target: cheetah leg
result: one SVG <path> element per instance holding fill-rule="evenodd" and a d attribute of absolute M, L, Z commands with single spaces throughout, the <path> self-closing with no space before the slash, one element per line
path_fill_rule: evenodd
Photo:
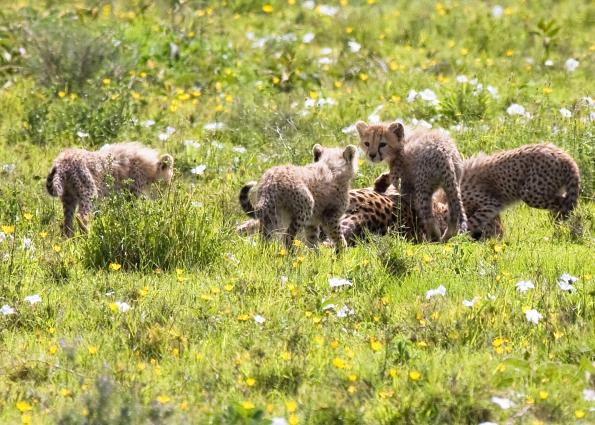
<path fill-rule="evenodd" d="M 315 225 L 307 225 L 305 228 L 306 240 L 307 247 L 314 248 L 319 239 L 319 226 Z"/>
<path fill-rule="evenodd" d="M 416 197 L 417 211 L 424 227 L 425 235 L 426 238 L 431 241 L 441 241 L 441 233 L 437 222 L 432 212 L 432 193 L 428 191 L 418 191 Z"/>
<path fill-rule="evenodd" d="M 303 227 L 303 223 L 298 219 L 293 219 L 290 223 L 284 238 L 285 247 L 289 250 L 293 248 L 293 242 L 297 234 L 301 229 Z"/>
<path fill-rule="evenodd" d="M 444 178 L 443 189 L 447 198 L 449 214 L 448 225 L 447 229 L 442 238 L 442 240 L 447 240 L 454 235 L 460 232 L 465 232 L 467 229 L 467 218 L 465 214 L 459 183 L 457 176 L 461 173 L 457 172 L 457 168 L 454 164 L 450 164 L 450 172 Z"/>
<path fill-rule="evenodd" d="M 496 219 L 499 215 L 500 212 L 503 207 L 500 203 L 494 201 L 490 203 L 485 203 L 475 211 L 472 217 L 469 217 L 468 223 L 470 232 L 472 237 L 477 240 L 484 238 L 489 234 L 490 227 L 495 225 Z"/>
<path fill-rule="evenodd" d="M 91 198 L 85 198 L 80 201 L 79 211 L 77 217 L 77 221 L 82 232 L 87 233 L 88 231 L 89 219 L 91 214 L 92 208 L 92 202 Z"/>
<path fill-rule="evenodd" d="M 267 240 L 271 239 L 274 231 L 278 229 L 277 220 L 276 214 L 272 211 L 267 208 L 257 211 L 258 218 L 260 231 L 261 234 L 264 239 Z"/>
<path fill-rule="evenodd" d="M 327 221 L 323 225 L 324 230 L 330 238 L 334 243 L 336 252 L 339 252 L 347 247 L 347 243 L 345 238 L 341 230 L 341 225 L 340 216 L 328 217 Z"/>
<path fill-rule="evenodd" d="M 62 228 L 62 232 L 65 237 L 69 238 L 73 236 L 74 234 L 73 220 L 75 212 L 77 205 L 77 200 L 69 196 L 64 196 L 62 199 L 63 206 L 64 220 Z"/>

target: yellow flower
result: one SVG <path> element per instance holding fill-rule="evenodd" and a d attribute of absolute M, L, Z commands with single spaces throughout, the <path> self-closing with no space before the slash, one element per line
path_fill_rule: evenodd
<path fill-rule="evenodd" d="M 93 355 L 97 353 L 98 351 L 98 347 L 94 346 L 89 346 L 88 349 L 89 354 Z"/>
<path fill-rule="evenodd" d="M 383 346 L 382 343 L 375 339 L 371 339 L 370 344 L 372 351 L 377 352 L 381 350 Z"/>
<path fill-rule="evenodd" d="M 297 415 L 290 415 L 288 419 L 288 423 L 291 425 L 297 425 L 299 423 L 299 419 Z"/>
<path fill-rule="evenodd" d="M 341 81 L 338 80 L 334 82 L 335 89 L 336 88 L 341 88 L 343 84 Z"/>
<path fill-rule="evenodd" d="M 145 370 L 146 366 L 147 365 L 143 362 L 139 362 L 137 365 L 137 370 L 141 371 Z"/>
<path fill-rule="evenodd" d="M 287 252 L 285 248 L 281 248 L 279 252 L 279 256 L 281 256 L 282 257 L 287 255 Z"/>
<path fill-rule="evenodd" d="M 48 350 L 49 353 L 52 354 L 56 354 L 58 350 L 58 347 L 55 345 L 51 345 Z"/>
<path fill-rule="evenodd" d="M 253 409 L 256 406 L 250 401 L 243 401 L 241 404 L 241 405 L 244 409 L 249 410 Z"/>
<path fill-rule="evenodd" d="M 507 57 L 511 57 L 513 54 L 514 53 L 512 49 L 511 51 L 510 49 L 506 51 L 505 54 Z"/>
<path fill-rule="evenodd" d="M 147 296 L 149 292 L 149 288 L 145 286 L 145 287 L 139 289 L 138 291 L 139 295 L 141 298 Z"/>
<path fill-rule="evenodd" d="M 165 395 L 160 395 L 155 399 L 161 404 L 165 404 L 167 403 L 171 400 L 169 396 Z"/>
<path fill-rule="evenodd" d="M 69 389 L 63 388 L 60 391 L 60 395 L 64 397 L 67 397 L 71 395 L 71 391 Z"/>
<path fill-rule="evenodd" d="M 31 415 L 25 414 L 24 413 L 21 417 L 22 424 L 25 425 L 30 425 L 31 423 Z"/>
<path fill-rule="evenodd" d="M 179 404 L 179 406 L 180 410 L 184 411 L 188 410 L 189 405 L 187 401 L 184 401 Z"/>
<path fill-rule="evenodd" d="M 468 55 L 469 51 L 469 49 L 467 48 L 463 48 L 460 50 L 460 54 L 463 56 L 464 56 Z"/>
<path fill-rule="evenodd" d="M 368 76 L 366 73 L 360 73 L 359 76 L 360 80 L 365 81 L 367 81 L 369 77 Z"/>
<path fill-rule="evenodd" d="M 345 31 L 348 35 L 349 34 L 353 32 L 353 28 L 351 27 L 346 27 Z"/>
<path fill-rule="evenodd" d="M 295 5 L 296 1 L 297 0 L 289 0 L 287 1 L 288 5 L 292 6 L 290 5 Z"/>
<path fill-rule="evenodd" d="M 61 250 L 61 246 L 57 244 L 54 244 L 52 247 L 53 251 L 57 253 L 59 253 Z"/>
<path fill-rule="evenodd" d="M 33 218 L 33 214 L 28 212 L 27 212 L 23 214 L 23 217 L 27 220 L 31 220 Z"/>
<path fill-rule="evenodd" d="M 3 233 L 4 233 L 8 235 L 14 233 L 15 227 L 14 225 L 3 225 L 1 226 Z"/>
<path fill-rule="evenodd" d="M 539 392 L 539 397 L 541 400 L 545 400 L 547 399 L 549 394 L 548 393 L 547 391 L 542 390 L 540 391 Z"/>
<path fill-rule="evenodd" d="M 33 410 L 32 409 L 32 407 L 28 402 L 24 401 L 20 401 L 16 403 L 16 408 L 22 413 Z"/>
<path fill-rule="evenodd" d="M 293 413 L 297 410 L 298 404 L 294 401 L 288 401 L 285 403 L 286 407 L 286 408 L 289 413 Z"/>
<path fill-rule="evenodd" d="M 280 354 L 281 359 L 285 361 L 289 361 L 291 358 L 291 353 L 287 351 L 285 351 Z"/>
<path fill-rule="evenodd" d="M 110 271 L 119 271 L 121 268 L 122 267 L 121 264 L 115 263 L 110 263 L 108 268 L 109 268 Z"/>
<path fill-rule="evenodd" d="M 585 412 L 581 409 L 577 409 L 576 411 L 575 409 L 575 417 L 579 419 L 580 419 L 586 416 Z"/>
<path fill-rule="evenodd" d="M 332 340 L 330 344 L 331 348 L 335 349 L 339 346 L 339 342 L 336 340 Z"/>
<path fill-rule="evenodd" d="M 250 377 L 245 380 L 246 385 L 250 387 L 254 386 L 256 384 L 256 380 L 254 378 Z"/>
<path fill-rule="evenodd" d="M 102 81 L 103 85 L 107 85 L 106 86 L 111 84 L 111 79 L 107 78 L 104 78 Z"/>
<path fill-rule="evenodd" d="M 237 316 L 237 320 L 240 321 L 245 321 L 249 320 L 250 316 L 247 314 L 241 314 Z"/>
<path fill-rule="evenodd" d="M 425 253 L 422 257 L 423 262 L 428 263 L 430 263 L 432 261 L 432 257 L 430 255 L 426 254 Z"/>
<path fill-rule="evenodd" d="M 543 89 L 543 93 L 547 95 L 548 94 L 552 93 L 553 91 L 554 90 L 550 87 L 544 87 Z"/>
<path fill-rule="evenodd" d="M 64 98 L 66 96 L 66 92 L 62 91 L 60 91 L 59 90 L 58 95 L 60 98 Z"/>
<path fill-rule="evenodd" d="M 348 380 L 352 382 L 355 382 L 357 379 L 358 378 L 357 375 L 353 374 L 349 374 L 351 375 L 348 375 Z"/>
<path fill-rule="evenodd" d="M 39 233 L 40 237 L 45 239 L 48 235 L 48 232 L 44 231 L 43 231 Z"/>
<path fill-rule="evenodd" d="M 273 6 L 270 4 L 264 4 L 262 8 L 263 12 L 268 13 L 270 13 L 269 14 L 273 12 Z"/>
<path fill-rule="evenodd" d="M 393 378 L 395 378 L 397 375 L 397 370 L 394 368 L 390 368 L 388 372 L 388 375 Z"/>
<path fill-rule="evenodd" d="M 506 370 L 506 365 L 503 363 L 499 363 L 496 367 L 496 371 L 498 372 L 502 372 Z"/>
<path fill-rule="evenodd" d="M 414 371 L 410 371 L 409 376 L 409 378 L 413 381 L 418 381 L 421 377 L 421 373 L 417 371 L 413 370 Z"/>
<path fill-rule="evenodd" d="M 279 77 L 275 76 L 272 78 L 272 82 L 275 86 L 276 85 L 280 83 L 280 81 Z"/>
<path fill-rule="evenodd" d="M 337 357 L 333 359 L 332 363 L 334 367 L 340 369 L 344 369 L 346 366 L 346 362 L 342 359 Z"/>

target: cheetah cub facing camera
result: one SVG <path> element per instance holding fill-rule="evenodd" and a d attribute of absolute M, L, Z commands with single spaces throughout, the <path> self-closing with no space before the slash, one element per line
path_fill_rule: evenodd
<path fill-rule="evenodd" d="M 578 166 L 569 154 L 552 144 L 534 144 L 500 152 L 492 155 L 479 155 L 466 160 L 461 185 L 461 190 L 465 207 L 468 214 L 469 231 L 474 238 L 479 239 L 485 237 L 487 224 L 505 208 L 521 200 L 531 207 L 550 210 L 555 219 L 567 219 L 576 205 L 579 192 L 580 178 Z"/>
<path fill-rule="evenodd" d="M 369 159 L 375 163 L 383 161 L 389 163 L 391 183 L 399 189 L 403 199 L 410 199 L 424 229 L 425 237 L 432 241 L 446 240 L 457 233 L 466 231 L 466 216 L 463 206 L 459 184 L 462 173 L 462 159 L 454 143 L 444 132 L 427 130 L 419 128 L 406 131 L 399 121 L 388 124 L 367 124 L 360 120 L 356 125 L 362 147 Z M 438 188 L 443 188 L 447 198 L 449 214 L 448 225 L 443 235 L 432 211 L 432 197 Z"/>
<path fill-rule="evenodd" d="M 173 175 L 174 158 L 168 154 L 159 156 L 158 152 L 139 143 L 132 142 L 104 146 L 98 151 L 89 151 L 82 149 L 70 148 L 63 151 L 56 157 L 46 181 L 46 189 L 51 196 L 60 197 L 64 212 L 63 234 L 69 238 L 74 234 L 73 221 L 75 211 L 78 205 L 77 220 L 82 230 L 86 232 L 95 197 L 105 196 L 109 189 L 110 175 L 113 182 L 113 189 L 117 191 L 126 186 L 134 195 L 139 196 L 153 183 L 159 180 L 169 183 Z"/>
<path fill-rule="evenodd" d="M 260 231 L 264 238 L 269 239 L 273 233 L 286 228 L 284 239 L 285 246 L 289 248 L 298 232 L 305 227 L 307 245 L 312 246 L 319 240 L 318 229 L 319 224 L 334 243 L 337 251 L 347 246 L 346 241 L 341 231 L 341 218 L 347 208 L 349 200 L 348 196 L 351 181 L 355 175 L 357 167 L 356 148 L 351 145 L 344 148 L 324 148 L 317 144 L 313 148 L 314 162 L 305 166 L 290 165 L 273 167 L 264 174 L 258 184 L 254 202 L 255 212 L 260 224 Z"/>

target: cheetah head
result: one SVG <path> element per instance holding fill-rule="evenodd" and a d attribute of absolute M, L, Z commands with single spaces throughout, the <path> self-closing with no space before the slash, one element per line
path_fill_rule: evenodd
<path fill-rule="evenodd" d="M 392 158 L 398 150 L 404 138 L 404 126 L 399 122 L 395 122 L 388 124 L 371 124 L 369 125 L 362 121 L 357 121 L 356 126 L 360 139 L 360 145 L 371 162 L 376 163 Z"/>
<path fill-rule="evenodd" d="M 357 155 L 357 148 L 353 145 L 349 145 L 344 148 L 325 148 L 318 144 L 313 146 L 313 152 L 314 162 L 325 162 L 334 173 L 348 174 L 353 177 L 357 171 L 358 164 Z"/>
<path fill-rule="evenodd" d="M 163 154 L 159 159 L 157 165 L 156 180 L 163 180 L 169 184 L 173 176 L 174 158 L 169 154 Z"/>

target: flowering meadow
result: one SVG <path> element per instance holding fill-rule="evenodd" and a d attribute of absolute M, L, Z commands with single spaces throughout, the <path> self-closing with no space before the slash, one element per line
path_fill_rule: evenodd
<path fill-rule="evenodd" d="M 0 19 L 0 424 L 586 424 L 595 422 L 595 64 L 595 5 L 589 1 L 480 1 L 282 0 L 267 2 L 247 0 L 146 0 L 28 1 L 3 1 Z M 518 205 L 503 212 L 504 237 L 477 243 L 464 234 L 444 244 L 410 243 L 395 235 L 371 236 L 338 256 L 326 246 L 314 251 L 297 242 L 292 253 L 276 244 L 236 235 L 234 227 L 246 219 L 236 199 L 241 186 L 273 165 L 310 162 L 312 145 L 339 146 L 358 143 L 353 124 L 360 119 L 370 122 L 400 120 L 410 124 L 448 130 L 464 157 L 548 140 L 568 151 L 579 165 L 582 177 L 580 202 L 569 222 L 556 226 L 546 211 Z M 135 139 L 176 157 L 173 185 L 156 187 L 145 200 L 116 195 L 97 202 L 90 232 L 65 240 L 61 235 L 62 205 L 44 191 L 51 160 L 66 146 L 90 148 Z M 362 160 L 354 187 L 368 187 L 386 168 Z"/>

